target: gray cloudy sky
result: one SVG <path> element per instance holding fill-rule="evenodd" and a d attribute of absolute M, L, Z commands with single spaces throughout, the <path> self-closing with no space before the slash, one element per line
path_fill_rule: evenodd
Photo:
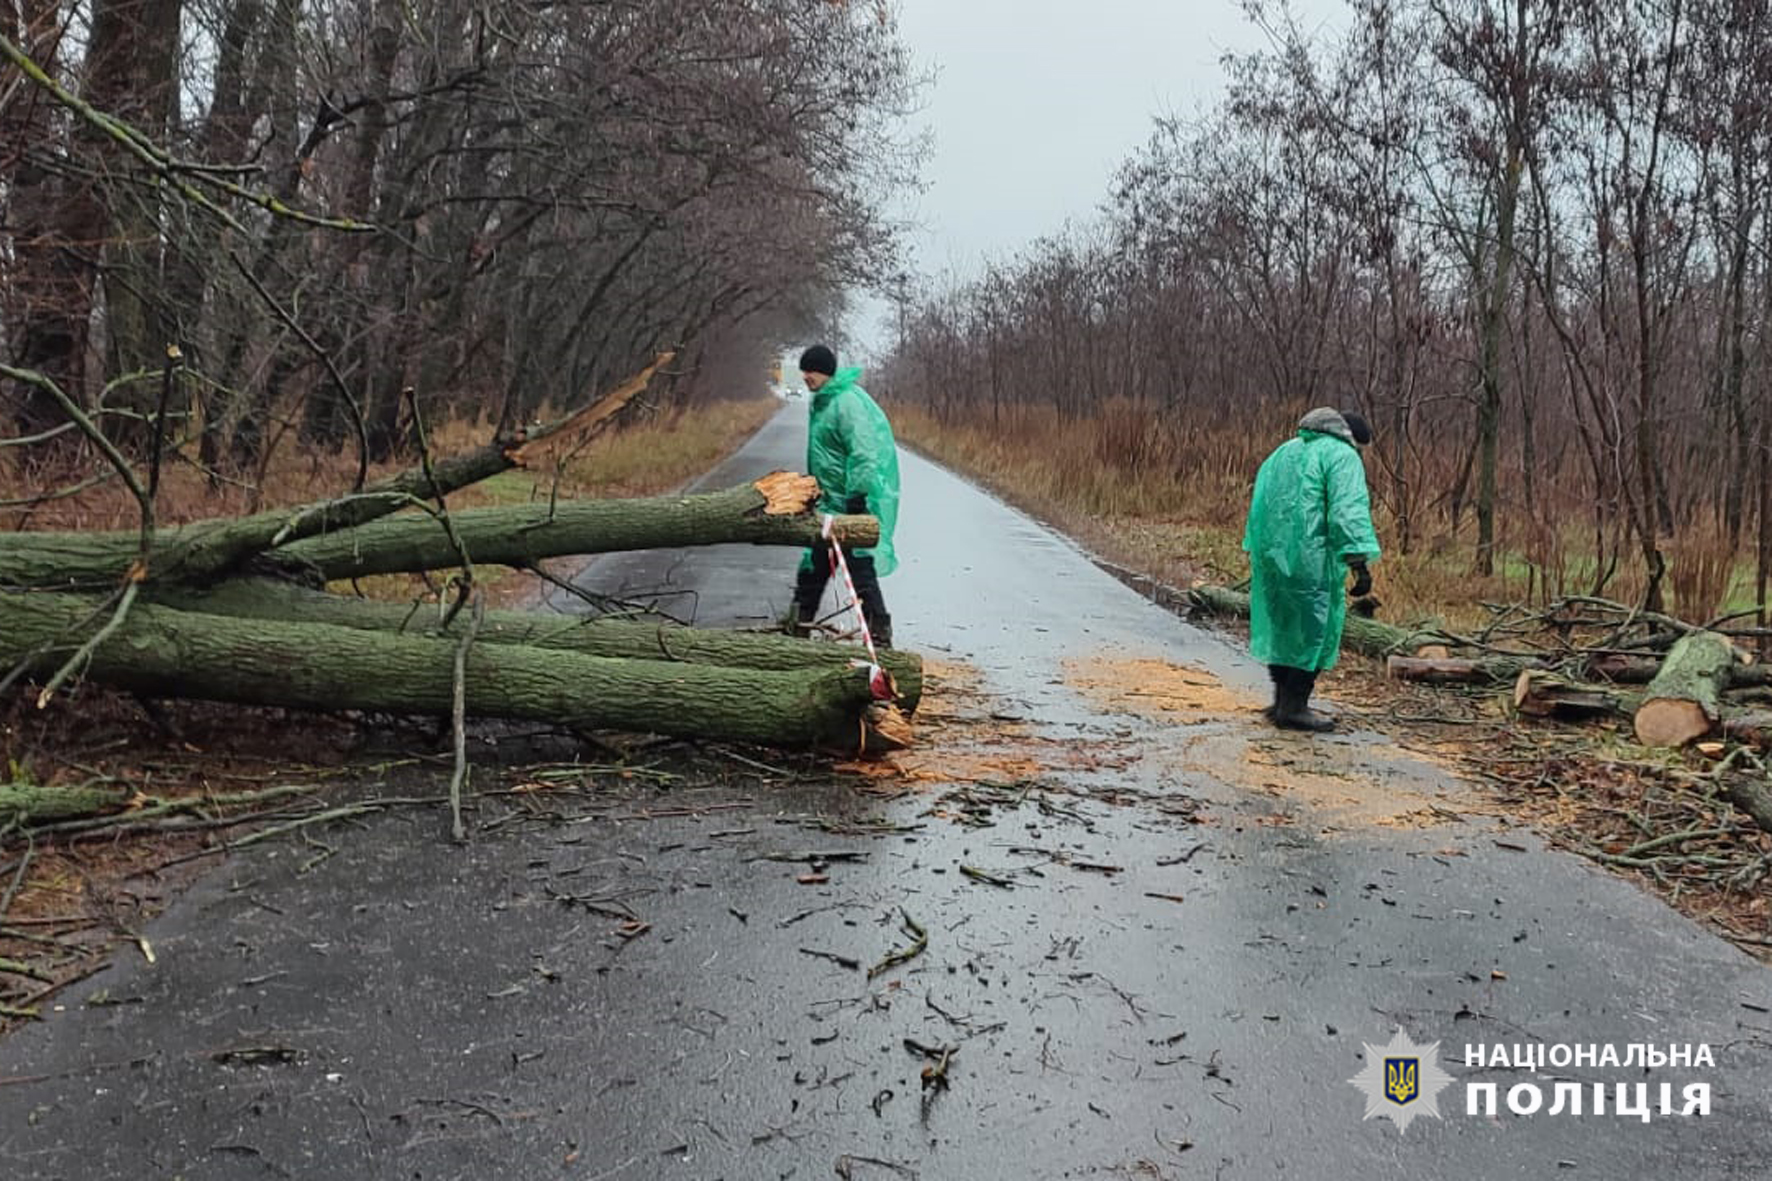
<path fill-rule="evenodd" d="M 902 35 L 921 64 L 939 71 L 913 123 L 933 132 L 933 149 L 924 173 L 929 187 L 901 211 L 920 225 L 912 237 L 921 269 L 928 274 L 972 274 L 983 257 L 1002 256 L 1073 219 L 1087 219 L 1105 196 L 1114 168 L 1148 137 L 1153 116 L 1166 111 L 1189 116 L 1222 93 L 1221 54 L 1262 47 L 1266 37 L 1246 22 L 1236 0 L 898 0 Z M 871 302 L 852 322 L 851 352 L 858 358 L 891 344 L 885 309 Z M 1343 0 L 1293 0 L 1302 20 L 1322 22 L 1343 10 Z"/>

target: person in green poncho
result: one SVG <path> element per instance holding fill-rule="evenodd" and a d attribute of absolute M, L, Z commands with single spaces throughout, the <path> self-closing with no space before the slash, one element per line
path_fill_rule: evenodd
<path fill-rule="evenodd" d="M 1272 452 L 1257 474 L 1244 543 L 1251 562 L 1251 648 L 1256 658 L 1269 666 L 1276 693 L 1266 715 L 1280 728 L 1322 732 L 1334 729 L 1334 721 L 1308 707 L 1319 674 L 1336 664 L 1347 611 L 1343 580 L 1351 575 L 1350 594 L 1363 597 L 1372 589 L 1368 564 L 1380 557 L 1360 449 L 1371 442 L 1370 427 L 1358 414 L 1319 407 L 1303 417 L 1297 435 Z"/>
<path fill-rule="evenodd" d="M 893 541 L 900 495 L 900 480 L 896 442 L 887 416 L 859 383 L 860 368 L 837 369 L 835 352 L 821 344 L 805 351 L 799 363 L 806 386 L 811 393 L 806 472 L 816 479 L 822 492 L 817 508 L 820 513 L 874 514 L 881 527 L 877 546 L 845 554 L 870 635 L 878 647 L 892 646 L 892 625 L 878 580 L 894 571 L 898 563 Z M 831 573 L 829 549 L 822 543 L 804 553 L 795 585 L 793 625 L 798 632 L 818 619 L 819 609 Z"/>

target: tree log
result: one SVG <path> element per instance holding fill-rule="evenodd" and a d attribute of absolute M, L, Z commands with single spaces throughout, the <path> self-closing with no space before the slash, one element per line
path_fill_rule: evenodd
<path fill-rule="evenodd" d="M 594 500 L 461 510 L 450 516 L 472 563 L 521 566 L 559 556 L 736 543 L 808 546 L 820 536 L 820 519 L 809 511 L 818 493 L 812 479 L 779 474 L 720 493 L 621 500 Z M 439 521 L 425 514 L 400 514 L 340 533 L 315 537 L 278 549 L 275 560 L 288 568 L 316 573 L 327 581 L 379 574 L 444 569 L 459 565 L 460 557 Z M 837 517 L 835 533 L 845 545 L 864 548 L 878 542 L 878 522 L 870 516 Z"/>
<path fill-rule="evenodd" d="M 1753 710 L 1738 713 L 1730 712 L 1723 719 L 1723 732 L 1725 737 L 1749 745 L 1772 750 L 1772 712 L 1761 710 Z"/>
<path fill-rule="evenodd" d="M 123 788 L 89 785 L 50 786 L 21 782 L 0 782 L 0 833 L 16 825 L 34 826 L 66 819 L 88 816 L 121 807 L 129 798 L 130 792 Z"/>
<path fill-rule="evenodd" d="M 866 657 L 865 648 L 774 635 L 682 627 L 665 621 L 597 618 L 533 612 L 486 611 L 475 641 L 577 652 L 589 656 L 703 664 L 774 671 L 838 670 Z M 468 625 L 460 613 L 445 632 L 434 605 L 415 606 L 329 594 L 270 579 L 231 580 L 204 591 L 160 597 L 161 604 L 184 610 L 258 620 L 324 624 L 346 628 L 422 636 L 459 635 Z M 923 685 L 923 660 L 913 652 L 890 649 L 879 652 L 881 664 L 894 678 L 901 710 L 915 712 Z"/>
<path fill-rule="evenodd" d="M 865 726 L 866 711 L 873 702 L 865 670 L 758 671 L 697 664 L 607 658 L 507 644 L 475 644 L 466 657 L 466 709 L 474 717 L 537 720 L 586 730 L 615 730 L 791 747 L 856 751 L 864 735 L 877 747 L 880 737 Z M 325 711 L 349 710 L 449 717 L 452 707 L 456 640 L 198 614 L 140 602 L 93 652 L 85 674 L 96 682 L 151 695 Z M 27 662 L 38 674 L 56 668 L 84 638 L 75 633 L 91 620 L 90 598 L 38 592 L 0 595 L 0 662 Z"/>
<path fill-rule="evenodd" d="M 1772 833 L 1772 792 L 1761 782 L 1749 776 L 1738 775 L 1727 778 L 1719 793 L 1753 819 L 1760 828 Z"/>
<path fill-rule="evenodd" d="M 1698 632 L 1682 637 L 1672 648 L 1661 669 L 1651 681 L 1635 716 L 1635 735 L 1644 745 L 1660 747 L 1681 747 L 1712 732 L 1721 718 L 1721 695 L 1736 663 L 1736 652 L 1729 639 L 1714 633 Z"/>
<path fill-rule="evenodd" d="M 1384 658 L 1399 652 L 1412 653 L 1435 634 L 1431 631 L 1406 629 L 1350 614 L 1345 625 L 1342 644 L 1345 649 L 1351 649 L 1376 658 Z M 1186 596 L 1192 606 L 1206 613 L 1248 619 L 1250 612 L 1249 595 L 1220 586 L 1200 586 L 1188 589 Z"/>
<path fill-rule="evenodd" d="M 1625 700 L 1620 694 L 1599 686 L 1573 684 L 1538 669 L 1525 669 L 1517 675 L 1513 696 L 1514 706 L 1518 712 L 1529 716 L 1548 717 L 1588 718 L 1625 713 Z"/>
<path fill-rule="evenodd" d="M 1610 653 L 1592 658 L 1587 664 L 1587 674 L 1592 678 L 1620 684 L 1649 684 L 1662 669 L 1663 660 L 1653 658 Z M 1728 689 L 1735 690 L 1772 687 L 1772 665 L 1757 663 L 1744 665 L 1737 660 L 1730 667 L 1728 675 Z"/>
<path fill-rule="evenodd" d="M 1448 657 L 1430 658 L 1391 655 L 1386 662 L 1387 677 L 1408 682 L 1441 685 L 1480 685 L 1501 684 L 1516 680 L 1531 665 L 1527 660 L 1505 658 L 1461 659 Z"/>

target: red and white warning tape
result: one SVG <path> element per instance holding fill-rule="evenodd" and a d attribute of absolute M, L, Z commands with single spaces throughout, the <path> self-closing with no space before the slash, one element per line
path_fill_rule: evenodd
<path fill-rule="evenodd" d="M 834 537 L 834 515 L 824 514 L 822 522 L 822 534 L 825 540 L 833 574 L 840 576 L 841 584 L 848 596 L 848 605 L 858 622 L 862 639 L 871 663 L 866 664 L 869 674 L 870 689 L 876 700 L 891 700 L 895 695 L 890 679 L 882 668 L 871 632 L 840 545 Z M 856 660 L 855 667 L 863 667 L 862 662 Z"/>

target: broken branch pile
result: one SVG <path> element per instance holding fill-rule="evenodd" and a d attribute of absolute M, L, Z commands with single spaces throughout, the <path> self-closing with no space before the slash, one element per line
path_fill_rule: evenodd
<path fill-rule="evenodd" d="M 1490 624 L 1474 635 L 1458 635 L 1436 624 L 1405 628 L 1355 616 L 1349 617 L 1343 647 L 1383 660 L 1390 678 L 1422 684 L 1510 687 L 1515 709 L 1522 715 L 1571 719 L 1618 717 L 1629 719 L 1640 743 L 1677 749 L 1716 735 L 1755 745 L 1772 746 L 1772 714 L 1743 707 L 1738 698 L 1772 686 L 1772 666 L 1758 663 L 1740 644 L 1764 638 L 1759 629 L 1730 629 L 1724 619 L 1702 626 L 1594 597 L 1570 597 L 1537 614 L 1518 607 L 1495 607 Z M 1182 604 L 1200 613 L 1247 618 L 1248 596 L 1224 587 L 1203 586 L 1169 593 Z"/>
<path fill-rule="evenodd" d="M 907 652 L 881 654 L 895 700 L 878 701 L 862 648 L 769 635 L 694 629 L 648 617 L 596 618 L 485 609 L 475 587 L 475 566 L 534 568 L 545 559 L 628 550 L 740 543 L 802 547 L 821 536 L 815 480 L 786 472 L 711 494 L 449 510 L 448 494 L 537 456 L 542 440 L 565 434 L 585 440 L 602 431 L 644 386 L 656 365 L 606 398 L 554 425 L 508 435 L 468 455 L 422 464 L 347 495 L 300 507 L 158 529 L 146 504 L 141 531 L 0 534 L 0 666 L 41 686 L 39 705 L 76 677 L 142 695 L 317 710 L 539 720 L 575 730 L 612 730 L 850 752 L 897 748 L 909 740 L 901 710 L 915 709 L 922 688 L 921 661 Z M 328 592 L 326 585 L 369 575 L 453 570 L 451 602 L 399 604 Z M 879 539 L 874 517 L 844 515 L 833 523 L 835 537 L 863 548 Z M 29 800 L 9 799 L 13 812 L 32 811 Z"/>

